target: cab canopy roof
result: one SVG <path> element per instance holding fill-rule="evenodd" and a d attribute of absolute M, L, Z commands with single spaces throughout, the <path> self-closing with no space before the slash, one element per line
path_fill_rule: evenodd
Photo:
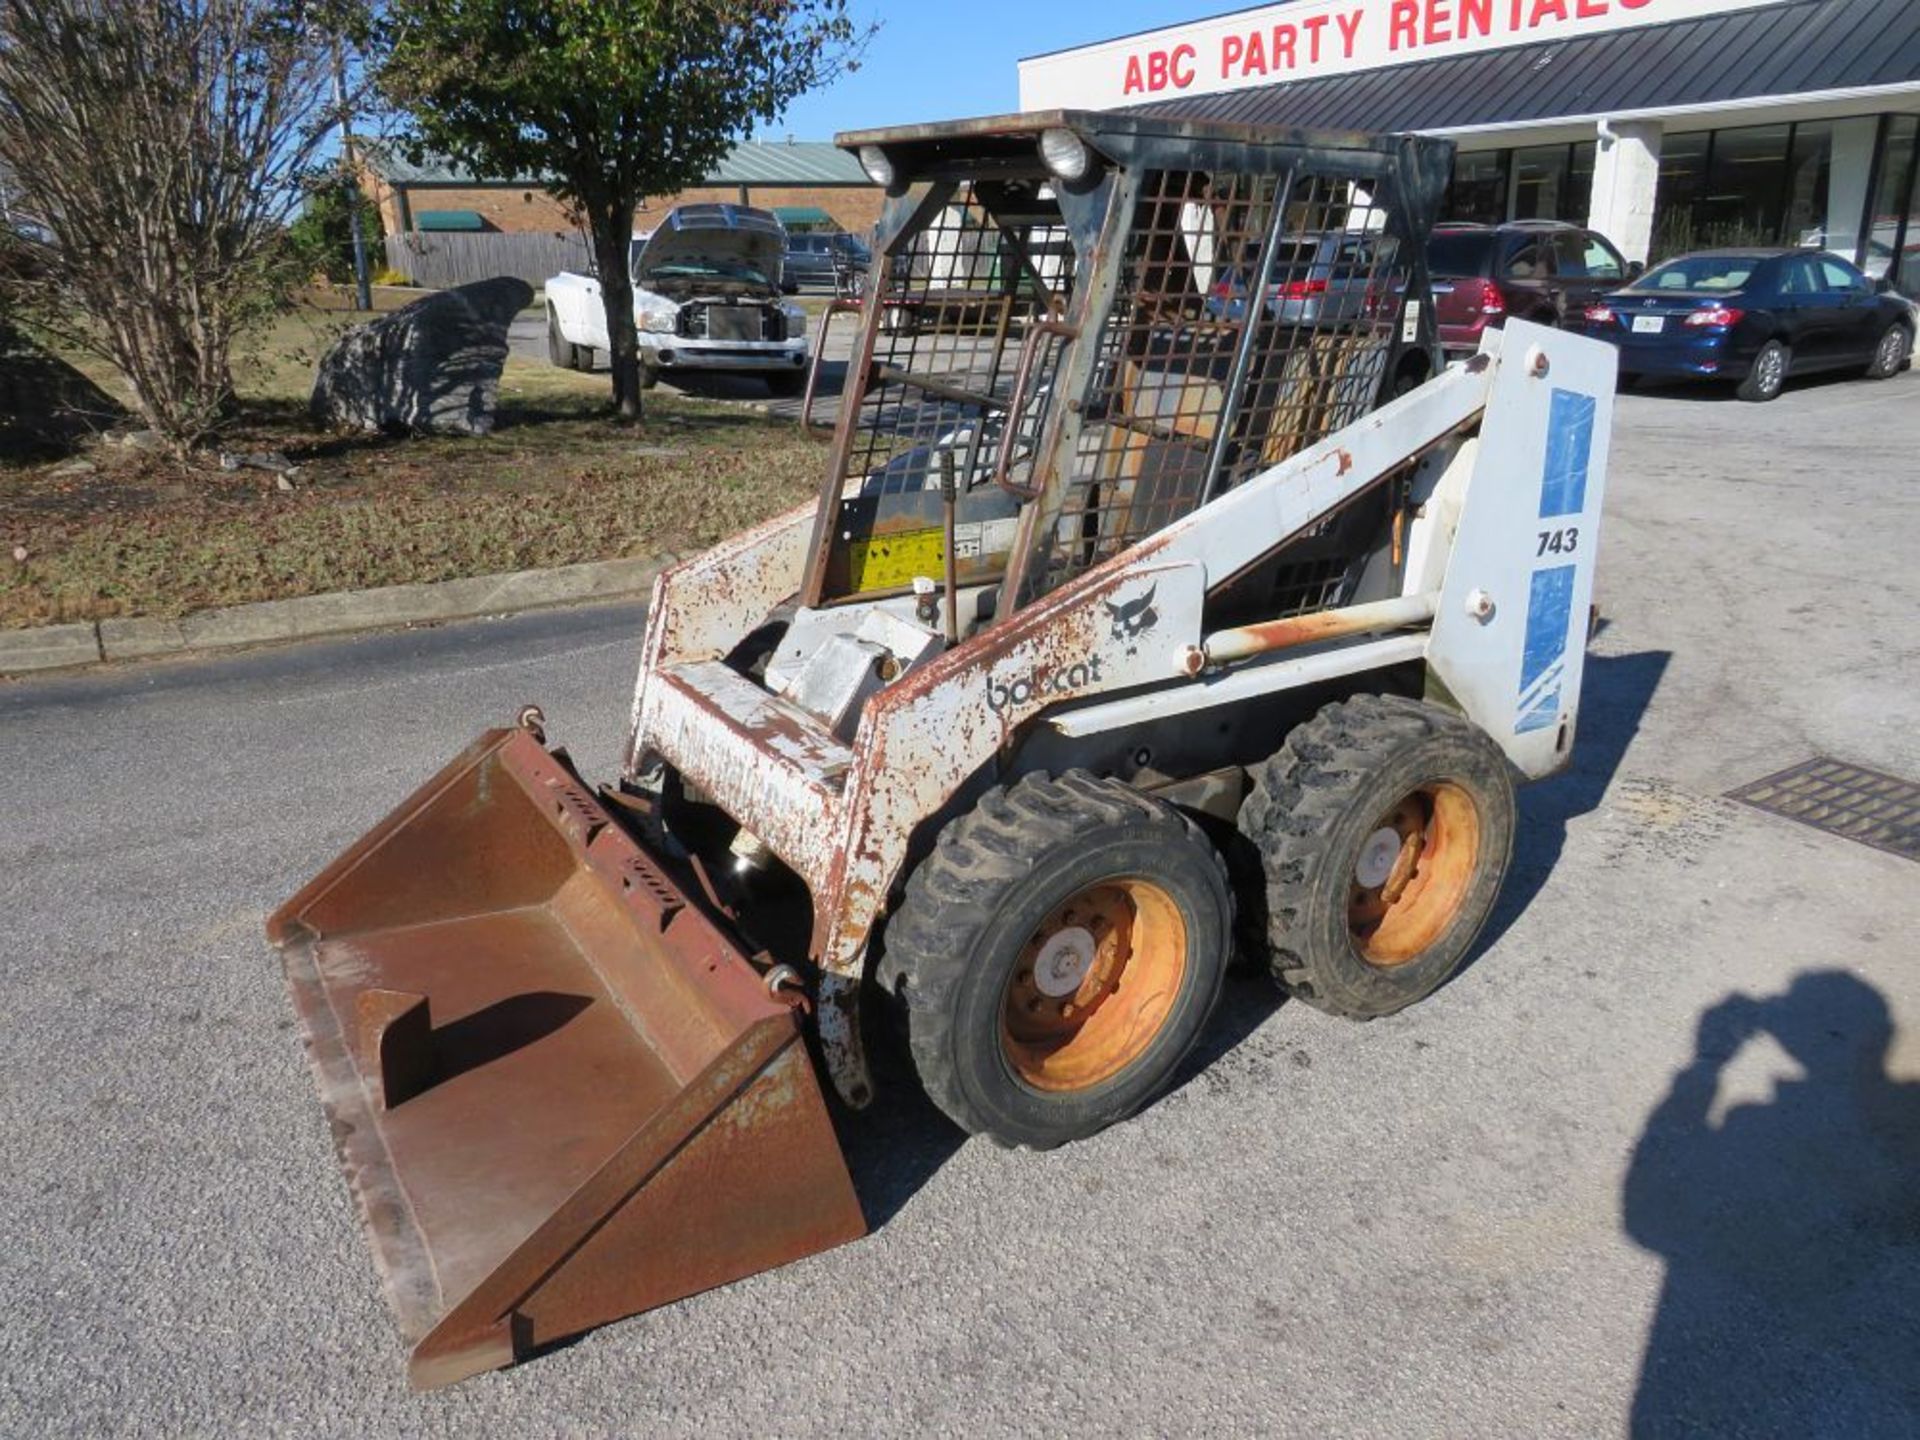
<path fill-rule="evenodd" d="M 1070 130 L 1107 161 L 1121 165 L 1197 169 L 1231 169 L 1254 174 L 1287 168 L 1306 152 L 1332 158 L 1342 155 L 1405 155 L 1444 170 L 1451 160 L 1453 142 L 1431 137 L 1311 130 L 1220 121 L 1188 116 L 1166 105 L 1149 111 L 1052 110 L 841 132 L 834 143 L 853 153 L 870 144 L 885 152 L 901 180 L 974 178 L 985 170 L 1028 171 L 1040 166 L 1039 137 L 1050 128 Z"/>

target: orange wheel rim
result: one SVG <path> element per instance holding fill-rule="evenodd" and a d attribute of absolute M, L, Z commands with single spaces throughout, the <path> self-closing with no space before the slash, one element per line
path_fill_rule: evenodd
<path fill-rule="evenodd" d="M 1032 1089 L 1054 1092 L 1085 1090 L 1109 1079 L 1140 1058 L 1161 1031 L 1178 996 L 1187 966 L 1188 930 L 1174 899 L 1156 883 L 1135 877 L 1109 880 L 1082 889 L 1051 912 L 1022 945 L 1002 1003 L 1001 1034 L 1003 1054 L 1018 1078 Z"/>
<path fill-rule="evenodd" d="M 1464 905 L 1475 870 L 1480 843 L 1480 815 L 1470 795 L 1459 786 L 1437 782 L 1413 790 L 1383 812 L 1365 838 L 1349 878 L 1348 923 L 1355 950 L 1369 963 L 1387 969 L 1418 959 L 1448 931 Z"/>

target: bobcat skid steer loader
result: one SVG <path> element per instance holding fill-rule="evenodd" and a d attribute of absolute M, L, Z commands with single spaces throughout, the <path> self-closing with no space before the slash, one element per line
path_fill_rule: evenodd
<path fill-rule="evenodd" d="M 653 590 L 622 776 L 596 792 L 543 737 L 537 714 L 483 736 L 271 917 L 324 1101 L 423 1387 L 506 1364 L 560 1338 L 855 1238 L 865 1227 L 817 1074 L 855 1111 L 871 1099 L 862 1023 L 897 1022 L 927 1094 L 966 1131 L 1042 1150 L 1120 1121 L 1160 1091 L 1209 1018 L 1236 943 L 1256 949 L 1288 993 L 1339 1016 L 1378 1017 L 1422 999 L 1457 969 L 1494 903 L 1514 843 L 1514 784 L 1564 767 L 1574 740 L 1616 366 L 1605 344 L 1516 322 L 1441 371 L 1421 249 L 1448 169 L 1443 141 L 1277 132 L 1157 115 L 1043 113 L 841 136 L 889 197 L 862 300 L 835 305 L 852 347 L 818 501 L 666 571 Z"/>

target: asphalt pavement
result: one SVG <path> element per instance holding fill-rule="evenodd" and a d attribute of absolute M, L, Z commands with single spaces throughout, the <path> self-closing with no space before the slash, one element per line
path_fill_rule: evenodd
<path fill-rule="evenodd" d="M 1478 959 L 1425 1005 L 1367 1026 L 1340 1022 L 1239 979 L 1179 1086 L 1132 1122 L 1054 1154 L 1011 1153 L 960 1137 L 905 1081 L 841 1127 L 875 1234 L 859 1243 L 608 1328 L 514 1370 L 414 1396 L 261 930 L 265 913 L 482 728 L 537 700 L 590 776 L 613 773 L 643 619 L 631 606 L 567 612 L 0 685 L 0 1287 L 15 1307 L 0 1335 L 0 1434 L 410 1435 L 1246 1432 L 1313 1437 L 1920 1434 L 1920 872 L 1913 863 L 1722 799 L 1729 788 L 1821 754 L 1920 779 L 1920 376 L 1888 382 L 1797 385 L 1768 407 L 1663 391 L 1622 398 L 1600 581 L 1602 607 L 1573 770 L 1526 792 L 1516 866 Z"/>

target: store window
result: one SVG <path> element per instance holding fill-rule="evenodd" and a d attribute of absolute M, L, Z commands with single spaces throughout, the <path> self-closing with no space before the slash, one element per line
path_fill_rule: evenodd
<path fill-rule="evenodd" d="M 1517 149 L 1513 155 L 1513 195 L 1512 219 L 1558 219 L 1569 184 L 1570 146 L 1558 145 Z"/>
<path fill-rule="evenodd" d="M 1791 127 L 1783 124 L 1715 131 L 1703 183 L 1694 203 L 1694 243 L 1711 246 L 1775 244 L 1783 224 L 1782 179 L 1787 163 Z"/>
<path fill-rule="evenodd" d="M 1920 116 L 1901 115 L 1889 117 L 1885 143 L 1881 152 L 1863 267 L 1870 276 L 1890 279 L 1895 289 L 1911 297 L 1920 291 L 1920 174 L 1916 174 L 1916 132 L 1920 130 Z"/>
<path fill-rule="evenodd" d="M 1703 188 L 1712 135 L 1708 131 L 1667 134 L 1661 144 L 1655 226 L 1651 244 L 1651 260 L 1655 263 L 1698 247 L 1695 238 L 1695 213 Z"/>
<path fill-rule="evenodd" d="M 1521 148 L 1512 152 L 1512 218 L 1557 220 L 1584 225 L 1589 219 L 1596 147 L 1593 141 L 1569 144 Z"/>
<path fill-rule="evenodd" d="M 1448 220 L 1498 225 L 1508 218 L 1509 174 L 1513 151 L 1498 150 L 1456 153 L 1453 172 L 1442 214 Z"/>

